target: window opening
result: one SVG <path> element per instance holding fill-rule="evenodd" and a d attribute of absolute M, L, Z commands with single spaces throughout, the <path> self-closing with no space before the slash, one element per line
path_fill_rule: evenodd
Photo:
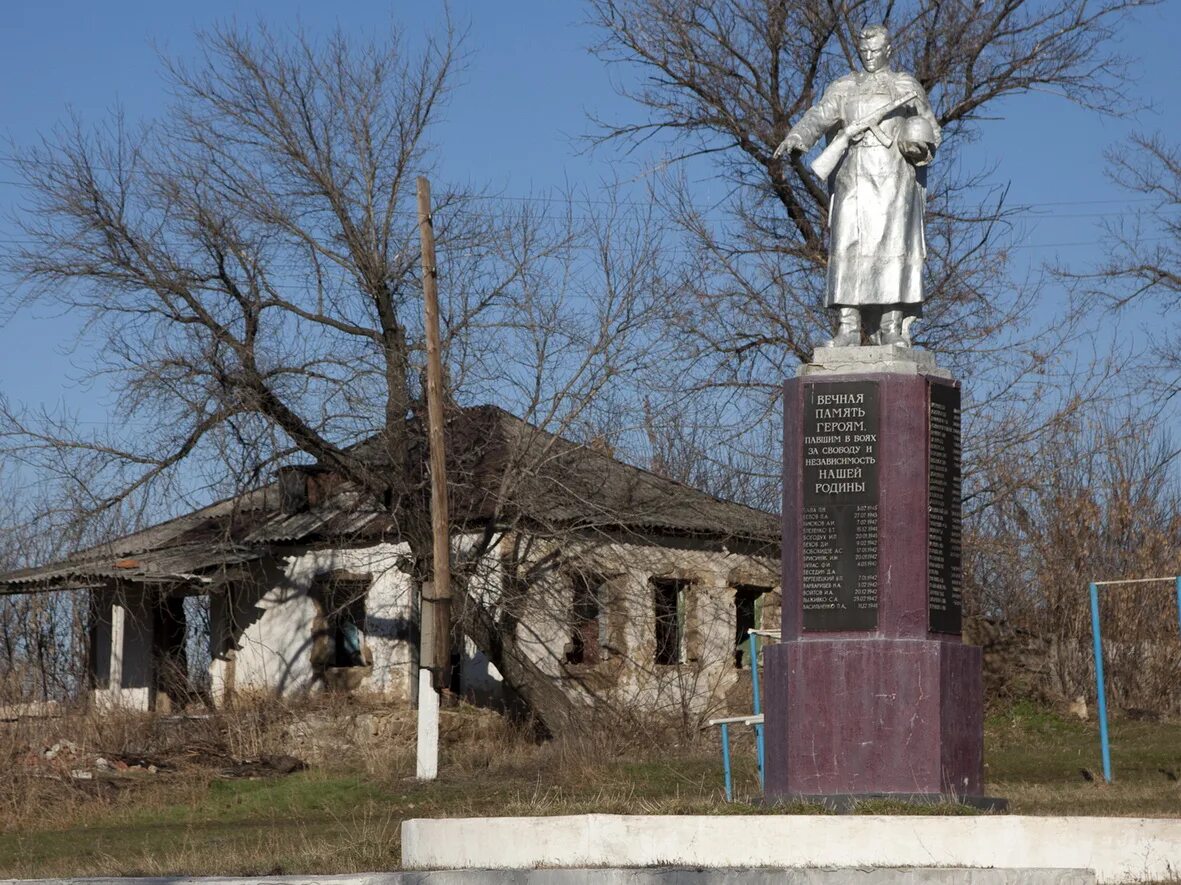
<path fill-rule="evenodd" d="M 748 636 L 750 630 L 760 628 L 762 624 L 762 612 L 764 597 L 769 588 L 744 585 L 735 587 L 735 629 L 734 666 L 738 669 L 746 669 L 750 667 L 749 641 Z"/>
<path fill-rule="evenodd" d="M 318 669 L 364 667 L 369 665 L 364 639 L 366 624 L 366 597 L 370 582 L 367 577 L 363 579 L 328 579 L 319 585 L 317 595 L 323 614 L 316 625 L 313 650 L 313 662 Z"/>
<path fill-rule="evenodd" d="M 655 663 L 659 665 L 672 665 L 684 662 L 685 607 L 686 593 L 689 582 L 682 580 L 655 578 L 651 581 L 654 593 L 655 627 Z"/>
<path fill-rule="evenodd" d="M 333 665 L 337 667 L 356 667 L 365 665 L 362 636 L 366 618 L 364 592 L 351 592 L 357 588 L 350 588 L 344 592 L 336 593 L 336 605 L 329 615 L 329 629 L 333 632 L 335 649 Z"/>
<path fill-rule="evenodd" d="M 573 594 L 571 614 L 571 638 L 565 658 L 567 663 L 579 665 L 595 665 L 608 656 L 605 644 L 603 609 L 603 580 L 597 576 L 578 573 L 573 576 Z"/>

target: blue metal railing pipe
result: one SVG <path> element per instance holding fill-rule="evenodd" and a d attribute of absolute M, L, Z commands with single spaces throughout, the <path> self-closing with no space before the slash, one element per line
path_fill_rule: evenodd
<path fill-rule="evenodd" d="M 754 715 L 758 716 L 762 714 L 760 696 L 759 679 L 757 634 L 751 631 L 748 635 L 752 681 L 753 707 Z M 761 790 L 765 787 L 764 778 L 764 764 L 765 760 L 764 743 L 764 725 L 755 723 L 754 727 L 756 740 L 758 776 Z"/>
<path fill-rule="evenodd" d="M 1175 580 L 1179 627 L 1181 627 L 1181 575 L 1178 575 Z"/>
<path fill-rule="evenodd" d="M 1097 699 L 1104 781 L 1111 783 L 1113 779 L 1111 763 L 1106 701 L 1102 646 L 1099 612 L 1098 584 L 1093 582 L 1089 586 L 1097 691 Z"/>
<path fill-rule="evenodd" d="M 731 802 L 733 798 L 732 778 L 728 727 L 728 723 L 721 723 L 721 734 L 723 755 L 724 777 L 725 797 L 727 802 Z"/>

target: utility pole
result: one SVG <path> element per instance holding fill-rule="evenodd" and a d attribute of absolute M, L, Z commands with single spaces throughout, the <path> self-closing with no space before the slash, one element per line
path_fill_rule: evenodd
<path fill-rule="evenodd" d="M 442 374 L 435 247 L 428 178 L 417 178 L 417 203 L 421 245 L 427 361 L 426 395 L 428 410 L 431 493 L 431 513 L 433 558 L 431 581 L 424 583 L 422 590 L 417 744 L 417 778 L 431 781 L 437 776 L 440 696 L 445 687 L 450 666 L 450 553 L 445 456 Z"/>

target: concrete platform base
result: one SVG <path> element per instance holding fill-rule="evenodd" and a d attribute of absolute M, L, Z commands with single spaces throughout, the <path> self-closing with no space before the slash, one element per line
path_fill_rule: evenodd
<path fill-rule="evenodd" d="M 811 362 L 801 364 L 797 369 L 797 377 L 840 374 L 888 373 L 910 375 L 928 375 L 948 379 L 952 377 L 950 371 L 937 367 L 934 353 L 896 345 L 839 347 L 834 348 L 816 347 Z"/>
<path fill-rule="evenodd" d="M 669 867 L 648 869 L 446 870 L 356 874 L 341 876 L 279 876 L 240 878 L 185 877 L 163 878 L 16 880 L 0 880 L 0 885 L 125 885 L 368 885 L 847 885 L 989 885 L 1090 885 L 1096 881 L 1093 873 L 1079 870 L 1045 870 L 885 869 L 710 869 Z"/>
<path fill-rule="evenodd" d="M 1181 869 L 1181 819 L 1003 816 L 849 816 L 772 815 L 665 816 L 588 815 L 557 817 L 421 819 L 402 822 L 403 865 L 410 869 L 495 869 L 528 870 L 543 867 L 574 869 L 601 867 L 614 869 L 684 867 L 722 871 L 746 868 L 968 868 L 974 873 L 993 870 L 1024 876 L 1031 870 L 1088 870 L 1102 883 L 1173 880 Z M 948 879 L 939 881 L 978 881 L 973 879 Z M 1000 881 L 1039 881 L 1021 878 Z"/>

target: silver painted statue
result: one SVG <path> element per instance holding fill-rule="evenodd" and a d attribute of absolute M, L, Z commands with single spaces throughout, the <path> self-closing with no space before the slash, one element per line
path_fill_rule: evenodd
<path fill-rule="evenodd" d="M 892 49 L 887 28 L 874 24 L 861 31 L 857 45 L 865 71 L 850 73 L 831 84 L 820 101 L 800 118 L 773 155 L 809 150 L 826 132 L 832 136 L 828 146 L 811 166 L 817 174 L 828 179 L 830 192 L 830 245 L 825 306 L 839 310 L 839 332 L 826 346 L 855 346 L 861 343 L 862 320 L 873 343 L 910 346 L 909 325 L 920 313 L 923 299 L 922 268 L 926 252 L 923 227 L 927 167 L 940 143 L 941 133 L 923 88 L 913 76 L 890 69 Z"/>

